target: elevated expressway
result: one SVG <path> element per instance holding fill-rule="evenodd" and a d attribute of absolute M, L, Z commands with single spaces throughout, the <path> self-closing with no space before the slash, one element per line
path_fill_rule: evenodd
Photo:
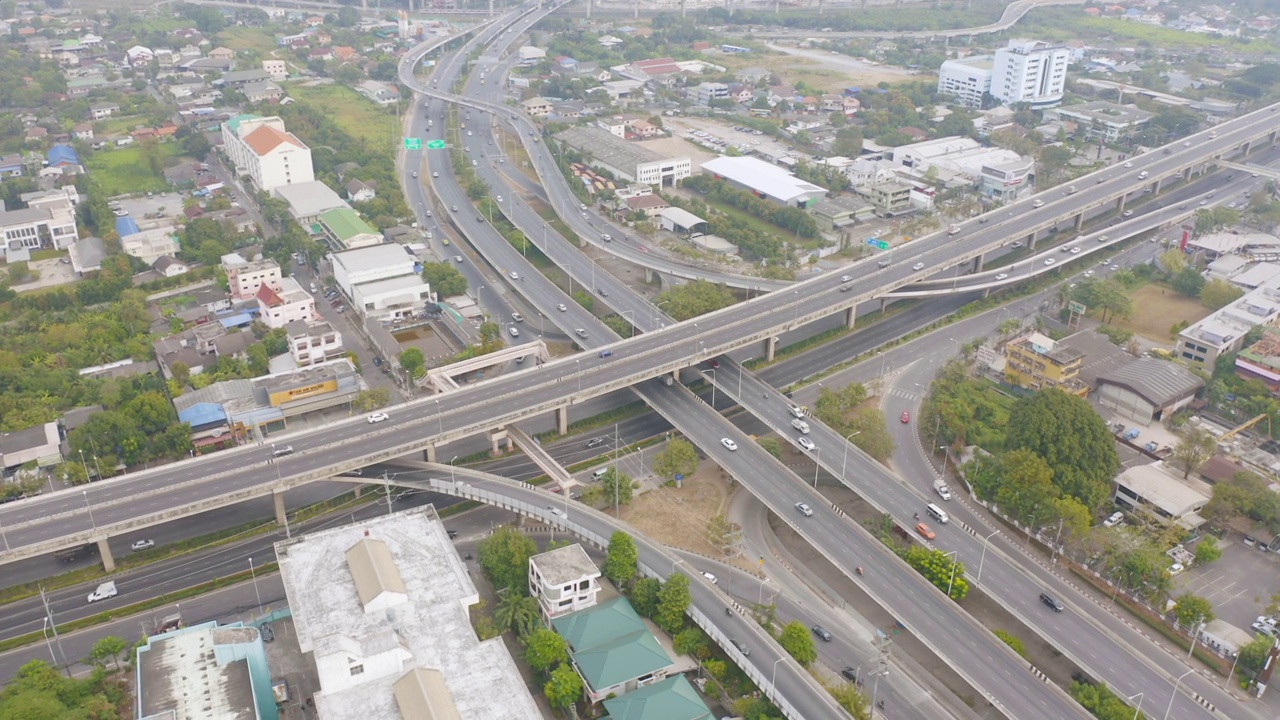
<path fill-rule="evenodd" d="M 917 242 L 926 270 L 909 272 L 902 263 L 878 272 L 859 263 L 849 284 L 831 275 L 798 284 L 792 291 L 764 296 L 698 319 L 611 344 L 613 358 L 577 357 L 496 379 L 435 398 L 414 401 L 393 411 L 391 420 L 371 429 L 358 419 L 275 440 L 291 444 L 296 453 L 271 463 L 269 447 L 250 446 L 97 484 L 89 488 L 25 500 L 0 509 L 0 518 L 13 551 L 4 555 L 6 561 L 107 535 L 334 475 L 376 461 L 397 457 L 553 410 L 563 412 L 568 404 L 679 370 L 691 364 L 753 342 L 770 340 L 776 333 L 870 299 L 999 246 L 1004 237 L 987 237 L 976 224 L 958 238 L 932 237 Z M 986 631 L 969 632 L 965 615 L 927 586 L 894 574 L 895 562 L 878 542 L 826 507 L 800 527 L 820 529 L 820 536 L 804 533 L 839 567 L 883 561 L 881 581 L 898 584 L 877 590 L 892 593 L 890 605 L 911 616 L 910 628 L 920 617 L 946 621 L 948 627 L 939 635 L 927 632 L 936 652 L 966 672 L 1003 673 L 1008 681 L 993 701 L 1017 717 L 1074 717 L 1080 709 L 1053 690 L 1046 691 L 1006 649 L 994 648 Z M 788 483 L 783 488 L 775 480 L 791 474 L 746 438 L 739 436 L 739 453 L 718 453 L 717 459 L 761 495 L 774 511 L 786 518 L 796 498 L 821 505 L 821 499 Z M 691 412 L 697 401 L 674 404 L 683 387 L 649 383 L 642 388 L 655 407 L 678 422 L 703 447 L 717 447 L 718 438 L 713 435 L 722 419 L 708 410 Z M 1052 222 L 1033 217 L 1056 212 L 1059 219 L 1072 216 L 1089 203 L 1108 203 L 1124 192 L 1101 183 L 1050 204 L 1040 213 L 1023 213 L 1014 231 L 1032 233 Z M 1274 138 L 1274 123 L 1256 113 L 1219 127 L 1217 142 L 1201 151 L 1218 152 L 1264 137 Z M 1165 159 L 1192 161 L 1178 153 Z M 970 676 L 976 687 L 990 686 Z"/>

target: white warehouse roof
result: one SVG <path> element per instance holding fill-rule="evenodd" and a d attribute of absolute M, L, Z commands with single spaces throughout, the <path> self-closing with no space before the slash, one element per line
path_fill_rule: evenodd
<path fill-rule="evenodd" d="M 824 188 L 800 179 L 783 168 L 752 157 L 720 157 L 701 164 L 702 172 L 708 172 L 744 186 L 785 203 L 790 203 L 804 198 L 822 196 L 828 193 Z"/>

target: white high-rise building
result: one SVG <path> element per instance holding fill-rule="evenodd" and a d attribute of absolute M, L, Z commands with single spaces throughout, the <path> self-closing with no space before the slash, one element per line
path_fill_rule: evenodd
<path fill-rule="evenodd" d="M 1028 103 L 1035 107 L 1051 107 L 1060 103 L 1064 94 L 1066 72 L 1070 57 L 1070 50 L 1060 45 L 1051 45 L 1041 41 L 1011 40 L 1007 47 L 997 50 L 994 57 L 990 93 L 1006 105 Z"/>
<path fill-rule="evenodd" d="M 310 148 L 295 136 L 285 130 L 284 122 L 278 117 L 263 117 L 251 115 L 239 115 L 228 120 L 222 127 L 225 152 L 232 161 L 238 175 L 249 175 L 260 190 L 268 192 L 279 186 L 315 181 Z"/>
<path fill-rule="evenodd" d="M 963 106 L 977 109 L 982 107 L 983 95 L 990 91 L 994 64 L 992 56 L 986 55 L 945 61 L 939 69 L 938 93 L 955 97 L 957 103 Z"/>

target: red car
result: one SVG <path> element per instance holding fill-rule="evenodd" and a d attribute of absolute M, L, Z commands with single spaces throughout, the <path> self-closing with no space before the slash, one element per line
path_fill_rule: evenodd
<path fill-rule="evenodd" d="M 901 423 L 905 424 L 909 423 L 910 419 L 910 415 L 909 411 L 904 411 L 901 416 Z"/>
<path fill-rule="evenodd" d="M 713 369 L 720 369 L 720 363 L 715 359 L 711 359 L 707 361 L 708 366 Z"/>

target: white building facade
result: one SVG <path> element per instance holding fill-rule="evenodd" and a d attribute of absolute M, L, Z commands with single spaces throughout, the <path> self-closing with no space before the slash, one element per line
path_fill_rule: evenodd
<path fill-rule="evenodd" d="M 223 124 L 222 131 L 225 151 L 234 164 L 237 174 L 248 175 L 260 190 L 267 192 L 284 185 L 313 182 L 315 180 L 310 148 L 285 129 L 283 120 L 278 117 L 237 116 Z"/>
<path fill-rule="evenodd" d="M 1051 107 L 1060 103 L 1064 95 L 1066 72 L 1070 57 L 1070 50 L 1060 45 L 1051 45 L 1042 41 L 1011 40 L 1007 46 L 995 52 L 990 93 L 1006 105 L 1026 103 L 1038 108 Z"/>
<path fill-rule="evenodd" d="M 976 56 L 974 57 L 944 61 L 939 70 L 938 93 L 955 97 L 958 104 L 972 108 L 981 108 L 984 96 L 991 88 L 994 63 L 992 56 Z"/>

